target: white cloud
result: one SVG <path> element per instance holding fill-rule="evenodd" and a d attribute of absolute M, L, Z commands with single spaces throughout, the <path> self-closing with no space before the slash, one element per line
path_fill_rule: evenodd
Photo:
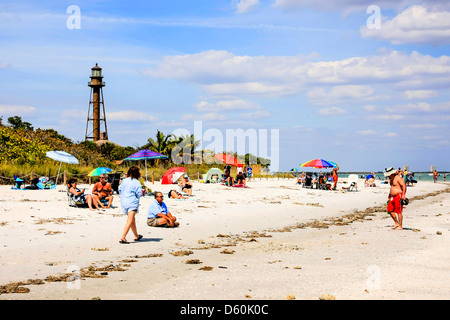
<path fill-rule="evenodd" d="M 418 99 L 423 99 L 432 98 L 437 96 L 437 91 L 435 90 L 408 90 L 404 92 L 403 96 L 407 99 L 411 100 Z"/>
<path fill-rule="evenodd" d="M 403 0 L 394 1 L 390 0 L 378 0 L 374 2 L 373 0 L 275 0 L 273 6 L 281 8 L 287 10 L 298 9 L 302 7 L 309 7 L 317 10 L 324 11 L 339 11 L 345 13 L 347 13 L 366 10 L 368 6 L 375 4 L 382 8 L 389 9 L 399 9 L 404 7 L 408 4 L 417 2 L 419 1 Z"/>
<path fill-rule="evenodd" d="M 390 41 L 395 44 L 403 44 L 407 43 L 422 44 L 426 43 L 439 44 L 450 44 L 450 11 L 431 11 L 428 7 L 422 6 L 413 6 L 406 9 L 391 20 L 382 21 L 380 29 L 368 29 L 365 25 L 359 30 L 363 38 L 373 38 Z"/>
<path fill-rule="evenodd" d="M 304 7 L 309 7 L 319 11 L 338 11 L 345 14 L 353 12 L 358 12 L 365 11 L 371 5 L 377 5 L 383 10 L 395 9 L 398 12 L 409 6 L 421 4 L 426 5 L 434 10 L 444 10 L 450 8 L 449 0 L 399 0 L 395 1 L 389 0 L 379 0 L 375 1 L 371 0 L 274 0 L 273 6 L 276 7 L 287 10 L 298 9 Z"/>
<path fill-rule="evenodd" d="M 376 133 L 376 132 L 370 129 L 366 130 L 364 130 L 356 132 L 360 135 L 375 135 Z"/>
<path fill-rule="evenodd" d="M 223 121 L 227 120 L 227 117 L 218 113 L 214 112 L 209 112 L 211 113 L 199 114 L 186 114 L 182 115 L 181 120 L 184 121 Z"/>
<path fill-rule="evenodd" d="M 389 137 L 394 137 L 398 136 L 398 134 L 394 132 L 388 132 L 384 134 L 384 136 Z"/>
<path fill-rule="evenodd" d="M 196 104 L 196 110 L 203 112 L 215 112 L 225 110 L 223 111 L 242 110 L 248 110 L 259 109 L 262 107 L 258 104 L 250 101 L 246 101 L 242 99 L 235 99 L 233 100 L 222 100 L 215 102 L 209 102 L 204 100 Z"/>
<path fill-rule="evenodd" d="M 336 107 L 332 107 L 328 108 L 323 108 L 318 111 L 318 114 L 321 115 L 327 116 L 338 115 L 342 115 L 347 113 L 346 111 L 340 108 Z"/>
<path fill-rule="evenodd" d="M 409 128 L 418 129 L 433 129 L 437 127 L 437 125 L 435 124 L 424 123 L 421 123 L 417 124 L 409 124 L 408 126 Z"/>
<path fill-rule="evenodd" d="M 387 121 L 385 120 L 402 120 L 406 117 L 404 115 L 394 114 L 381 114 L 379 115 L 371 116 L 371 119 Z"/>
<path fill-rule="evenodd" d="M 258 111 L 252 112 L 244 113 L 239 116 L 239 118 L 250 119 L 256 119 L 269 118 L 272 116 L 270 112 L 263 110 L 262 111 Z"/>
<path fill-rule="evenodd" d="M 122 111 L 112 112 L 107 112 L 106 115 L 106 121 L 127 122 L 152 122 L 157 120 L 157 117 L 151 115 L 145 112 L 130 110 L 126 110 Z"/>
<path fill-rule="evenodd" d="M 164 57 L 155 67 L 143 71 L 144 74 L 157 78 L 171 79 L 198 84 L 204 91 L 214 96 L 233 98 L 245 96 L 274 97 L 287 96 L 297 94 L 323 86 L 359 86 L 366 90 L 358 91 L 364 98 L 371 97 L 370 85 L 386 86 L 384 89 L 423 90 L 427 87 L 450 83 L 450 57 L 444 55 L 438 58 L 427 55 L 423 55 L 415 51 L 410 54 L 397 51 L 381 51 L 375 56 L 353 57 L 340 60 L 312 62 L 306 56 L 237 56 L 229 52 L 211 50 L 195 54 L 168 56 Z M 326 91 L 323 87 L 321 92 L 315 92 L 316 96 Z"/>
<path fill-rule="evenodd" d="M 37 111 L 36 107 L 31 106 L 17 105 L 0 105 L 0 115 L 5 116 L 21 116 L 19 117 L 27 116 L 31 116 L 36 115 Z M 2 119 L 5 120 L 7 119 Z"/>
<path fill-rule="evenodd" d="M 327 91 L 323 88 L 317 88 L 310 90 L 307 94 L 308 97 L 313 104 L 320 105 L 327 105 L 335 103 L 340 103 L 348 101 L 354 101 L 356 98 L 359 101 L 373 100 L 377 98 L 374 97 L 374 90 L 370 86 L 356 85 L 347 85 L 345 86 L 336 86 Z"/>
<path fill-rule="evenodd" d="M 0 69 L 11 67 L 11 64 L 6 62 L 1 62 L 0 65 Z"/>
<path fill-rule="evenodd" d="M 240 14 L 248 12 L 253 10 L 260 5 L 260 4 L 259 0 L 236 0 L 234 1 L 236 8 L 236 13 Z"/>
<path fill-rule="evenodd" d="M 374 112 L 377 108 L 376 106 L 372 105 L 366 105 L 362 107 L 362 108 L 368 112 Z"/>

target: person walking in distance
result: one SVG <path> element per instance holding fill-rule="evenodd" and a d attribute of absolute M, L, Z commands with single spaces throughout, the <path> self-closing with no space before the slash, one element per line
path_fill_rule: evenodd
<path fill-rule="evenodd" d="M 384 173 L 385 177 L 389 177 L 390 188 L 390 192 L 388 197 L 389 201 L 388 200 L 387 210 L 390 215 L 394 221 L 394 230 L 403 230 L 402 224 L 403 222 L 403 209 L 402 200 L 406 200 L 406 185 L 403 178 L 400 176 L 394 168 L 391 167 L 386 169 Z"/>
<path fill-rule="evenodd" d="M 141 183 L 139 182 L 140 174 L 139 167 L 134 166 L 129 169 L 127 173 L 127 177 L 123 180 L 119 187 L 119 194 L 120 192 L 122 210 L 125 215 L 127 215 L 127 219 L 121 239 L 119 243 L 126 244 L 130 243 L 126 239 L 126 237 L 130 229 L 130 227 L 135 237 L 135 241 L 141 240 L 143 236 L 138 234 L 137 231 L 135 219 L 135 215 L 139 212 L 139 200 L 143 195 Z"/>

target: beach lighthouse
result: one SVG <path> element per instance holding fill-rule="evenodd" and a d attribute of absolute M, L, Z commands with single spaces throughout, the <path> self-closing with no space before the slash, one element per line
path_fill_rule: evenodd
<path fill-rule="evenodd" d="M 89 104 L 88 115 L 86 127 L 86 131 L 85 140 L 91 139 L 95 142 L 102 140 L 108 140 L 108 136 L 107 129 L 105 109 L 103 97 L 103 92 L 102 88 L 105 86 L 105 82 L 103 82 L 102 70 L 97 63 L 91 70 L 91 80 L 87 85 L 91 88 Z M 92 128 L 92 131 L 89 129 Z"/>

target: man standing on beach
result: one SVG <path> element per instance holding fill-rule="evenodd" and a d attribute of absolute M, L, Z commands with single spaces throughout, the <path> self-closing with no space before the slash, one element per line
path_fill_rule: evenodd
<path fill-rule="evenodd" d="M 391 168 L 386 169 L 384 173 L 385 177 L 389 177 L 389 182 L 391 187 L 390 192 L 388 197 L 389 199 L 387 209 L 388 212 L 394 221 L 395 224 L 393 230 L 403 230 L 402 226 L 403 218 L 402 212 L 403 208 L 402 201 L 406 199 L 406 185 L 404 180 L 397 172 L 394 168 L 390 167 Z"/>
<path fill-rule="evenodd" d="M 436 183 L 438 179 L 438 175 L 439 175 L 436 169 L 435 169 L 433 173 L 433 177 L 434 183 Z"/>
<path fill-rule="evenodd" d="M 332 170 L 332 177 L 334 182 L 333 189 L 334 190 L 336 190 L 336 188 L 338 180 L 338 176 L 337 171 L 339 170 L 339 166 L 337 164 Z"/>

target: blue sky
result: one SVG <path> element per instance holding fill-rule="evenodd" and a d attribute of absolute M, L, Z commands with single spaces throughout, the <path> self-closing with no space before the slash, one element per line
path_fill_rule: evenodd
<path fill-rule="evenodd" d="M 279 130 L 279 170 L 288 170 L 314 158 L 323 158 L 339 163 L 341 170 L 382 170 L 386 167 L 409 165 L 412 171 L 427 171 L 432 164 L 439 170 L 450 170 L 450 55 L 450 4 L 446 1 L 297 0 L 96 1 L 2 1 L 0 5 L 0 113 L 5 123 L 8 116 L 17 115 L 39 128 L 52 128 L 77 142 L 84 139 L 90 89 L 87 85 L 91 69 L 97 62 L 103 69 L 105 86 L 104 94 L 110 140 L 121 145 L 141 146 L 159 130 L 167 134 L 183 128 L 193 133 L 195 121 L 202 121 L 203 132 L 215 128 L 225 135 L 227 129 L 261 130 Z M 75 4 L 80 10 L 80 28 L 69 29 L 66 22 L 72 15 L 66 8 Z M 369 29 L 368 21 L 374 14 L 366 9 L 375 3 L 380 10 L 379 28 Z M 204 139 L 203 146 L 210 144 Z"/>

